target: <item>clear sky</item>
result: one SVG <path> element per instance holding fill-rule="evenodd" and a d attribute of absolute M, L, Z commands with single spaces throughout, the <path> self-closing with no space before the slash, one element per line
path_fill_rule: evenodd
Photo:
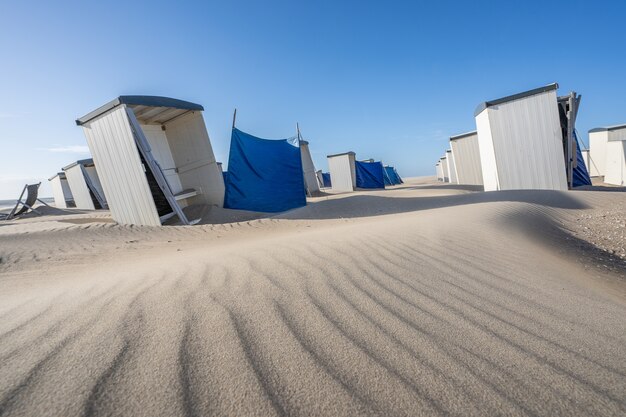
<path fill-rule="evenodd" d="M 583 95 L 577 126 L 585 143 L 589 128 L 626 122 L 626 1 L 379 1 L 153 1 L 142 3 L 138 1 L 0 1 L 0 199 L 15 198 L 25 181 L 44 180 L 43 195 L 51 195 L 46 179 L 70 162 L 87 157 L 84 135 L 74 120 L 121 94 L 163 95 L 199 103 L 205 107 L 205 119 L 217 160 L 227 161 L 233 108 L 238 107 L 238 128 L 265 139 L 294 136 L 297 121 L 310 145 L 316 167 L 327 170 L 325 155 L 352 150 L 362 159 L 371 157 L 396 166 L 402 176 L 434 175 L 434 163 L 447 147 L 448 136 L 475 129 L 473 113 L 478 103 L 558 81 L 561 95 L 573 90 Z"/>

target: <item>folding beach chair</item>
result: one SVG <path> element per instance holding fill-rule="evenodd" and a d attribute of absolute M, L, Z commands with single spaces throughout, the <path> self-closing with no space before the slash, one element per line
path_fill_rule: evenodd
<path fill-rule="evenodd" d="M 4 220 L 9 220 L 17 216 L 24 214 L 30 210 L 40 215 L 42 214 L 33 207 L 36 201 L 38 201 L 43 204 L 49 207 L 49 205 L 43 201 L 38 198 L 38 191 L 41 183 L 36 183 L 38 184 L 25 185 L 15 206 L 8 215 L 5 216 Z M 26 197 L 25 201 L 22 200 L 26 192 Z M 22 208 L 19 208 L 21 204 Z"/>

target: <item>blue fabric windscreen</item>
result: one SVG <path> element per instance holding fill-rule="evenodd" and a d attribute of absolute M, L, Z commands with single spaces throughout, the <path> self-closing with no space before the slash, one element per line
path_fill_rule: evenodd
<path fill-rule="evenodd" d="M 395 175 L 397 183 L 398 184 L 403 184 L 403 180 L 402 179 L 399 175 L 395 167 L 393 167 L 393 171 Z"/>
<path fill-rule="evenodd" d="M 577 166 L 573 170 L 572 187 L 577 187 L 585 185 L 592 185 L 591 181 L 582 153 L 579 140 L 578 140 L 577 134 L 574 130 L 574 134 L 576 141 L 576 152 Z"/>
<path fill-rule="evenodd" d="M 291 139 L 271 140 L 258 138 L 234 128 L 232 132 L 228 168 L 228 173 L 225 183 L 226 190 L 225 194 L 224 207 L 228 208 L 262 212 L 281 212 L 306 205 L 306 195 L 300 149 L 297 142 Z"/>
<path fill-rule="evenodd" d="M 329 188 L 332 186 L 331 181 L 330 173 L 322 173 L 323 185 L 325 188 Z"/>
<path fill-rule="evenodd" d="M 383 166 L 381 162 L 365 162 L 355 161 L 356 183 L 356 188 L 373 189 L 384 188 L 384 181 Z"/>
<path fill-rule="evenodd" d="M 395 175 L 394 176 L 393 168 L 389 166 L 385 166 L 384 169 L 384 175 L 385 185 L 395 185 L 394 179 Z"/>
<path fill-rule="evenodd" d="M 388 185 L 393 185 L 402 184 L 403 182 L 398 174 L 396 170 L 393 166 L 386 166 L 384 167 L 385 175 L 385 184 Z M 386 183 L 388 182 L 389 184 Z"/>
<path fill-rule="evenodd" d="M 383 172 L 384 178 L 384 182 L 385 186 L 389 186 L 394 184 L 391 183 L 391 180 L 387 172 L 386 168 L 384 168 Z"/>

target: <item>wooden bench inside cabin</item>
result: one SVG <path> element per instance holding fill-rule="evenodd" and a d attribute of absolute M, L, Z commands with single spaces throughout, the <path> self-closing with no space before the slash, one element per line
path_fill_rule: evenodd
<path fill-rule="evenodd" d="M 176 201 L 178 201 L 189 198 L 193 197 L 199 194 L 198 190 L 192 189 L 186 189 L 178 193 L 174 194 Z"/>

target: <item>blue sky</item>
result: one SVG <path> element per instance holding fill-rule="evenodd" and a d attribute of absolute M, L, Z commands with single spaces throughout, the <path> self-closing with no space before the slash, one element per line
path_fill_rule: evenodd
<path fill-rule="evenodd" d="M 164 95 L 200 103 L 205 107 L 205 119 L 217 160 L 227 161 L 232 110 L 238 108 L 238 128 L 260 137 L 281 138 L 295 134 L 295 124 L 299 121 L 304 137 L 309 140 L 316 167 L 327 170 L 326 154 L 354 150 L 359 158 L 372 157 L 397 166 L 402 176 L 434 174 L 434 162 L 446 148 L 448 136 L 475 129 L 473 112 L 478 103 L 558 81 L 561 95 L 573 90 L 583 95 L 577 126 L 585 143 L 591 127 L 626 122 L 626 29 L 626 3 L 619 1 L 476 1 L 466 2 L 440 1 L 373 2 L 359 1 L 239 1 L 97 2 L 0 2 L 0 199 L 14 198 L 25 181 L 44 180 L 43 195 L 50 195 L 46 179 L 68 163 L 88 156 L 82 131 L 73 120 L 121 94 Z"/>

